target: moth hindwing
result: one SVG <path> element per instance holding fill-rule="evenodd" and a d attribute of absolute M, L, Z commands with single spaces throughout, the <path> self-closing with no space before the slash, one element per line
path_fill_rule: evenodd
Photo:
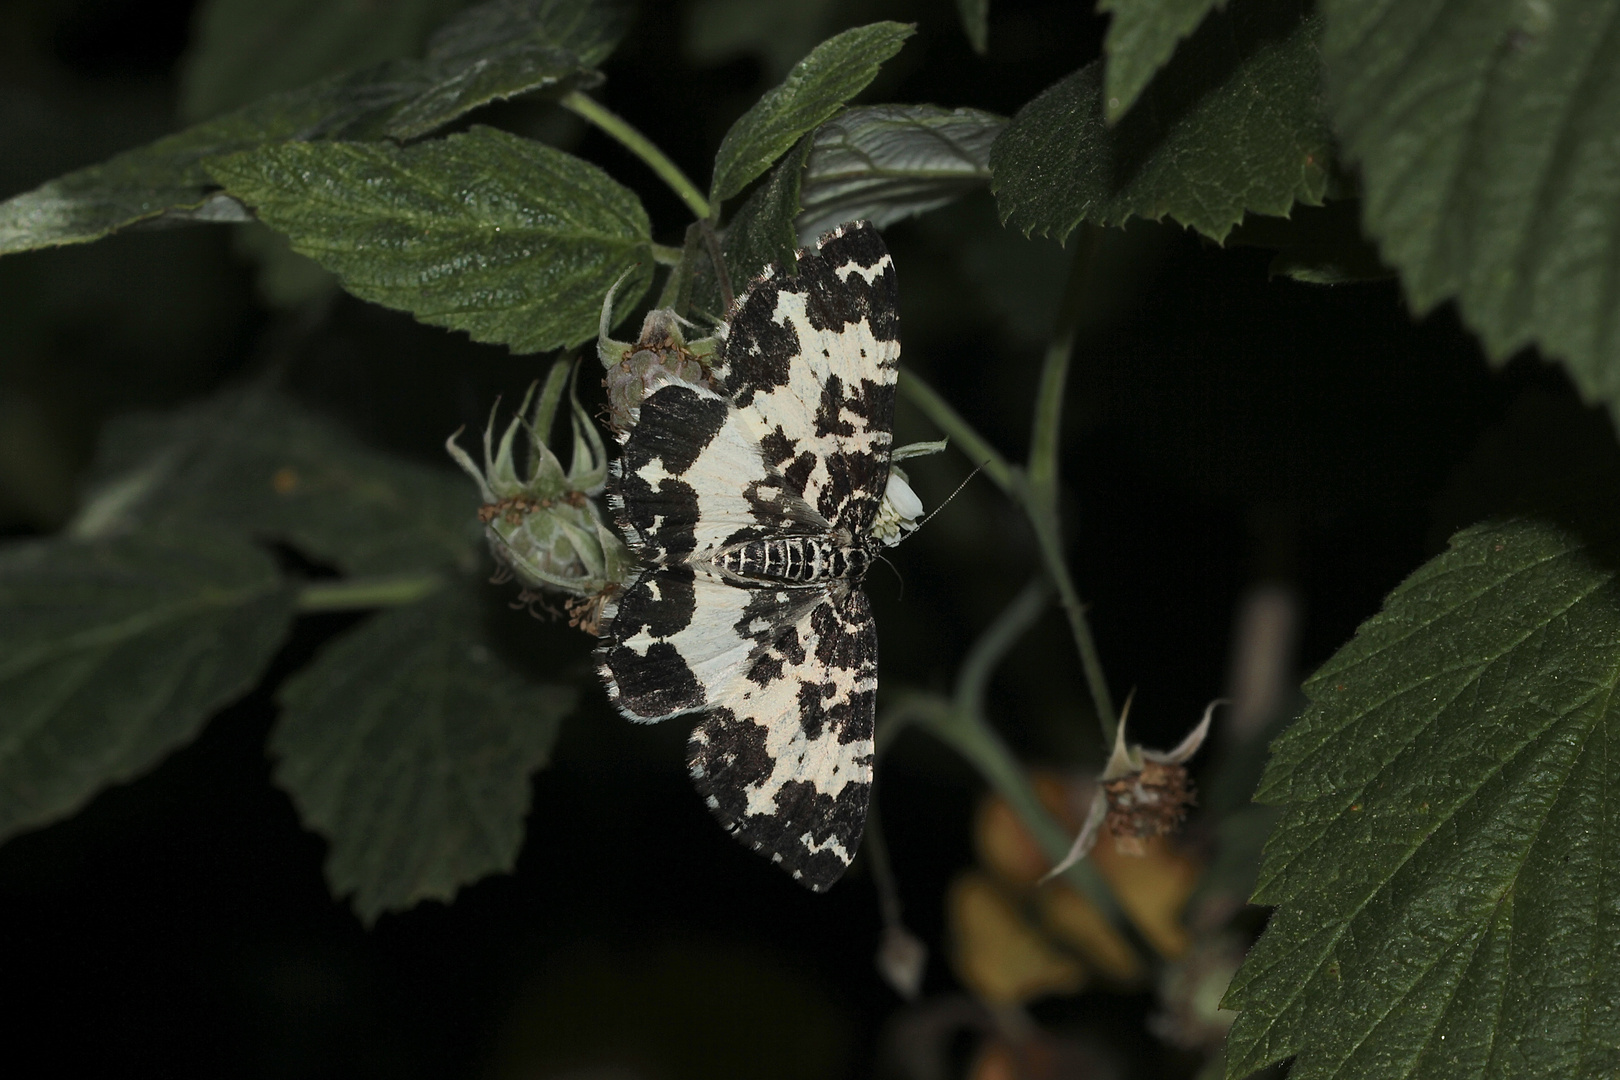
<path fill-rule="evenodd" d="M 881 544 L 872 531 L 888 482 L 899 343 L 895 267 L 876 229 L 859 221 L 825 234 L 814 252 L 801 252 L 792 278 L 773 266 L 753 281 L 731 310 L 713 369 L 715 388 L 671 381 L 647 395 L 615 468 L 609 501 L 643 566 L 605 610 L 597 663 L 614 704 L 633 720 L 652 722 L 688 712 L 702 714 L 688 744 L 688 767 L 701 795 L 728 830 L 815 891 L 825 890 L 843 874 L 859 845 L 870 795 L 877 664 L 877 632 L 860 581 Z"/>

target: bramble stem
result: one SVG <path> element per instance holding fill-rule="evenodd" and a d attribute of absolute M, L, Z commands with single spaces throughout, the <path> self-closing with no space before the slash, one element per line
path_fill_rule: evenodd
<path fill-rule="evenodd" d="M 1064 557 L 1058 502 L 1058 469 L 1061 420 L 1068 372 L 1097 241 L 1097 230 L 1088 226 L 1079 233 L 1054 327 L 1045 356 L 1035 408 L 1027 478 L 1028 498 L 1025 502 L 1048 572 L 1056 586 L 1074 638 L 1103 737 L 1103 746 L 1112 746 L 1118 722 L 1098 653 Z"/>
<path fill-rule="evenodd" d="M 1073 840 L 1045 809 L 1025 771 L 1002 740 L 977 711 L 966 709 L 934 694 L 910 698 L 886 713 L 880 743 L 889 744 L 905 724 L 914 722 L 951 747 L 978 770 L 992 789 L 1003 798 L 1028 830 L 1052 865 L 1064 859 Z M 1112 925 L 1124 925 L 1124 916 L 1108 885 L 1089 861 L 1081 860 L 1064 871 L 1062 879 L 1089 899 Z"/>
<path fill-rule="evenodd" d="M 1019 639 L 1032 628 L 1046 609 L 1050 598 L 1050 585 L 1043 574 L 1030 582 L 980 635 L 969 650 L 960 667 L 953 696 L 958 708 L 981 713 L 989 681 L 995 669 L 1016 644 Z"/>
<path fill-rule="evenodd" d="M 435 592 L 446 583 L 439 574 L 420 574 L 387 577 L 361 578 L 314 583 L 305 586 L 299 591 L 296 602 L 296 611 L 306 613 L 363 610 L 373 608 L 401 606 L 415 602 Z"/>
<path fill-rule="evenodd" d="M 1097 244 L 1097 230 L 1087 227 L 1078 232 L 1066 283 L 1045 355 L 1035 406 L 1028 471 L 1029 482 L 1033 492 L 1043 504 L 1056 506 L 1060 435 L 1067 378 L 1078 324 L 1090 275 L 1091 259 Z"/>
<path fill-rule="evenodd" d="M 659 148 L 627 122 L 582 92 L 576 90 L 562 98 L 559 104 L 585 119 L 619 142 L 639 158 L 669 186 L 699 219 L 710 217 L 710 204 L 701 192 Z"/>
<path fill-rule="evenodd" d="M 1014 500 L 1022 502 L 1022 479 L 1016 466 L 1012 465 L 935 391 L 913 371 L 902 368 L 897 389 L 915 405 L 975 464 L 981 465 L 986 475 Z"/>

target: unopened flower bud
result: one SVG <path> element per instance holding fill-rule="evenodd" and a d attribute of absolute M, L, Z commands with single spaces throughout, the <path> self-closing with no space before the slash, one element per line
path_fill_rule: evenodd
<path fill-rule="evenodd" d="M 533 385 L 496 445 L 494 412 L 484 434 L 484 462 L 481 470 L 451 436 L 445 448 L 478 485 L 486 501 L 479 514 L 496 560 L 525 587 L 521 600 L 542 603 L 546 592 L 564 594 L 572 622 L 593 634 L 602 599 L 623 581 L 631 558 L 622 541 L 607 524 L 596 500 L 607 480 L 607 458 L 601 436 L 576 399 L 569 395 L 573 447 L 568 469 L 545 443 L 568 381 L 569 364 L 559 360 L 537 397 Z M 526 454 L 518 454 L 519 436 L 527 443 Z"/>

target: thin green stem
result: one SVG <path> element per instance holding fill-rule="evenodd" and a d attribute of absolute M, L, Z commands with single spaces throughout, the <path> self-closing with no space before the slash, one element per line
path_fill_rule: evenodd
<path fill-rule="evenodd" d="M 680 248 L 653 243 L 651 247 L 654 262 L 660 265 L 677 266 L 680 262 L 684 251 Z"/>
<path fill-rule="evenodd" d="M 1083 671 L 1103 735 L 1104 746 L 1112 747 L 1118 722 L 1099 656 L 1084 613 L 1084 608 L 1069 574 L 1064 557 L 1063 546 L 1055 515 L 1032 510 L 1031 519 L 1046 569 L 1056 587 L 1080 657 Z"/>
<path fill-rule="evenodd" d="M 1026 773 L 994 730 L 978 715 L 937 698 L 933 708 L 925 710 L 917 718 L 930 731 L 969 761 L 1021 820 L 1054 866 L 1067 854 L 1073 840 L 1045 809 Z M 1121 926 L 1125 919 L 1109 887 L 1089 861 L 1083 859 L 1065 870 L 1062 878 L 1092 901 L 1111 923 Z"/>
<path fill-rule="evenodd" d="M 627 122 L 582 92 L 576 90 L 563 97 L 559 103 L 596 126 L 623 145 L 653 170 L 682 200 L 699 219 L 706 219 L 711 215 L 710 203 L 692 182 L 658 147 Z"/>
<path fill-rule="evenodd" d="M 1066 386 L 1076 333 L 1089 281 L 1092 258 L 1097 242 L 1097 229 L 1085 226 L 1077 234 L 1067 279 L 1045 356 L 1035 406 L 1028 471 L 1029 482 L 1033 492 L 1043 504 L 1056 505 L 1060 435 Z"/>
<path fill-rule="evenodd" d="M 954 697 L 957 708 L 981 711 L 989 681 L 995 669 L 1023 635 L 1030 630 L 1046 610 L 1050 595 L 1050 585 L 1044 576 L 1039 576 L 1030 582 L 981 634 L 964 659 L 957 678 Z"/>
<path fill-rule="evenodd" d="M 1015 501 L 1023 502 L 1022 480 L 1017 467 L 1012 465 L 935 391 L 910 369 L 902 369 L 898 390 L 923 412 L 969 459 L 982 466 L 985 474 Z"/>
<path fill-rule="evenodd" d="M 1033 525 L 1048 574 L 1057 588 L 1074 638 L 1106 747 L 1112 745 L 1118 722 L 1107 683 L 1080 599 L 1064 559 L 1058 503 L 1061 426 L 1067 380 L 1099 232 L 1088 225 L 1078 233 L 1067 280 L 1045 356 L 1034 411 L 1029 462 L 1026 470 L 1028 495 L 1024 505 Z"/>
<path fill-rule="evenodd" d="M 422 599 L 441 588 L 445 583 L 441 575 L 430 573 L 317 582 L 305 586 L 299 591 L 295 608 L 301 613 L 365 610 L 373 608 L 402 606 Z"/>

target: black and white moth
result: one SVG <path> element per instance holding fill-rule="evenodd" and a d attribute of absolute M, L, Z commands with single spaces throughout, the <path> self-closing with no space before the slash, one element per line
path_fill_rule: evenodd
<path fill-rule="evenodd" d="M 861 221 L 825 234 L 815 252 L 801 252 L 792 278 L 775 265 L 753 281 L 731 310 L 713 371 L 716 389 L 672 380 L 648 393 L 614 470 L 608 500 L 642 566 L 605 609 L 597 662 L 613 703 L 632 720 L 652 722 L 687 713 L 702 713 L 688 744 L 688 767 L 700 793 L 727 830 L 818 892 L 841 878 L 860 842 L 871 792 L 878 636 L 861 580 L 879 550 L 909 529 L 877 528 L 891 482 L 891 431 L 899 351 L 896 273 L 879 233 Z"/>

